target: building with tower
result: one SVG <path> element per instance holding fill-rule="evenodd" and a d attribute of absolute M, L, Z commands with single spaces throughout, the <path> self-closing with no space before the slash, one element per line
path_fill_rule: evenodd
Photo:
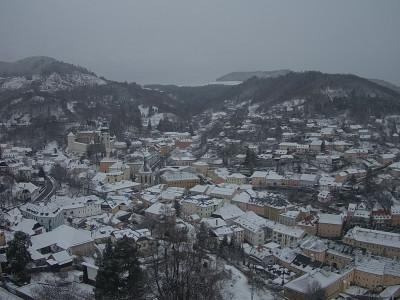
<path fill-rule="evenodd" d="M 71 132 L 67 135 L 68 145 L 68 151 L 78 153 L 86 153 L 88 146 L 92 144 L 98 146 L 97 152 L 105 151 L 107 157 L 114 148 L 114 144 L 116 140 L 115 136 L 111 137 L 109 133 L 109 128 L 107 122 L 103 122 L 101 126 L 97 130 L 85 131 L 79 131 L 75 134 Z"/>
<path fill-rule="evenodd" d="M 142 167 L 140 168 L 138 176 L 139 176 L 140 182 L 143 188 L 149 187 L 154 185 L 154 175 L 152 170 L 149 164 L 146 156 L 145 155 Z"/>

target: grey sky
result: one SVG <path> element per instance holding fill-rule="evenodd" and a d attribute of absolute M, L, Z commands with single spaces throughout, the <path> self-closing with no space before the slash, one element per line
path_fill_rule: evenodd
<path fill-rule="evenodd" d="M 400 17 L 400 0 L 379 1 L 359 0 L 312 1 L 222 0 L 202 0 L 198 1 L 182 0 L 125 0 L 108 1 L 96 0 L 39 0 L 33 1 L 11 0 L 0 0 L 0 61 L 14 61 L 29 56 L 44 55 L 85 67 L 109 79 L 141 83 L 164 83 L 185 84 L 206 83 L 232 71 L 249 71 L 282 69 L 303 70 L 317 70 L 330 73 L 350 73 L 369 78 L 379 78 L 400 85 Z"/>

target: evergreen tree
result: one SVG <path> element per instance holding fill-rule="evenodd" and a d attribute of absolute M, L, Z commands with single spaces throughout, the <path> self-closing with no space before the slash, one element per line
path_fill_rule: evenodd
<path fill-rule="evenodd" d="M 38 177 L 46 178 L 44 177 L 46 177 L 45 172 L 42 166 L 41 165 L 38 169 Z"/>
<path fill-rule="evenodd" d="M 205 248 L 207 245 L 207 240 L 209 236 L 209 231 L 207 227 L 203 221 L 200 225 L 199 230 L 197 234 L 197 241 L 198 245 L 202 248 Z"/>
<path fill-rule="evenodd" d="M 256 164 L 256 157 L 255 153 L 248 148 L 247 148 L 246 152 L 246 156 L 243 164 L 248 167 L 251 172 L 253 172 L 254 168 L 254 167 Z"/>
<path fill-rule="evenodd" d="M 324 153 L 325 153 L 326 149 L 326 147 L 325 140 L 322 140 L 321 147 L 321 152 Z"/>
<path fill-rule="evenodd" d="M 139 265 L 138 256 L 138 251 L 134 239 L 124 236 L 113 245 L 109 242 L 107 244 L 102 256 L 97 262 L 99 269 L 96 277 L 95 290 L 95 298 L 103 300 L 110 299 L 141 299 L 143 294 L 142 285 L 142 272 Z"/>
<path fill-rule="evenodd" d="M 148 117 L 149 117 L 153 116 L 155 112 L 153 106 L 150 105 L 148 112 Z"/>
<path fill-rule="evenodd" d="M 224 235 L 224 237 L 222 241 L 221 241 L 219 245 L 218 254 L 223 258 L 227 257 L 226 256 L 227 249 L 229 246 L 228 239 L 227 235 Z"/>
<path fill-rule="evenodd" d="M 149 118 L 147 127 L 150 132 L 152 130 L 152 126 L 151 121 Z"/>
<path fill-rule="evenodd" d="M 143 292 L 141 288 L 142 270 L 140 269 L 138 257 L 138 250 L 134 239 L 124 236 L 122 239 L 118 240 L 115 246 L 114 251 L 115 258 L 119 267 L 120 271 L 120 287 L 123 297 L 127 296 L 131 299 L 139 299 L 143 296 Z"/>
<path fill-rule="evenodd" d="M 114 256 L 112 242 L 108 242 L 103 252 L 103 256 L 98 260 L 97 264 L 99 268 L 96 278 L 95 289 L 95 299 L 112 299 L 118 292 L 118 286 L 119 280 L 118 267 L 115 263 L 114 265 L 113 254 Z"/>
<path fill-rule="evenodd" d="M 27 264 L 29 263 L 31 259 L 30 254 L 28 250 L 30 243 L 30 236 L 23 232 L 19 231 L 14 234 L 14 239 L 8 242 L 8 246 L 6 254 L 9 262 L 9 269 L 10 273 L 15 275 L 17 280 L 23 283 L 28 281 L 29 277 L 26 268 Z"/>
<path fill-rule="evenodd" d="M 189 128 L 188 132 L 189 132 L 191 136 L 194 136 L 194 130 L 192 125 L 190 125 Z"/>
<path fill-rule="evenodd" d="M 179 201 L 180 200 L 175 200 L 174 203 L 174 207 L 176 214 L 177 217 L 180 217 L 181 215 L 181 205 Z"/>
<path fill-rule="evenodd" d="M 350 177 L 349 182 L 349 183 L 353 185 L 357 183 L 356 179 L 354 174 Z"/>

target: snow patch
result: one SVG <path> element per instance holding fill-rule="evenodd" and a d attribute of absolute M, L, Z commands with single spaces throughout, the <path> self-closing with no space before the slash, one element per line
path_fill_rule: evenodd
<path fill-rule="evenodd" d="M 324 90 L 322 90 L 322 94 L 323 94 L 329 97 L 332 102 L 335 98 L 348 98 L 348 95 L 345 90 L 341 89 L 332 89 L 328 87 Z"/>
<path fill-rule="evenodd" d="M 271 292 L 267 290 L 258 290 L 254 288 L 253 293 L 253 299 L 251 296 L 252 292 L 252 288 L 249 284 L 246 276 L 240 271 L 234 267 L 230 265 L 225 265 L 225 269 L 232 274 L 232 280 L 227 281 L 227 285 L 223 287 L 223 299 L 228 299 L 237 300 L 248 299 L 261 300 L 276 299 L 275 295 Z"/>
<path fill-rule="evenodd" d="M 92 75 L 84 74 L 69 74 L 61 77 L 58 73 L 52 73 L 43 83 L 40 88 L 41 91 L 51 91 L 66 90 L 71 89 L 77 86 L 94 85 L 102 85 L 107 83 L 103 80 Z"/>

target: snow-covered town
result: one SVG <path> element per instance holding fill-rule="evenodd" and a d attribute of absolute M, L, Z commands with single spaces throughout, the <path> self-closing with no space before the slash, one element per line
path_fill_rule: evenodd
<path fill-rule="evenodd" d="M 107 120 L 99 118 L 89 125 L 72 123 L 63 148 L 55 142 L 48 143 L 44 149 L 34 153 L 28 144 L 23 147 L 7 143 L 1 144 L 1 176 L 3 184 L 9 187 L 2 192 L 1 235 L 1 264 L 4 272 L 10 267 L 7 246 L 17 231 L 30 237 L 27 282 L 18 285 L 12 274 L 3 273 L 8 288 L 22 298 L 34 297 L 41 286 L 61 280 L 90 297 L 99 267 L 97 263 L 108 243 L 114 244 L 125 237 L 132 238 L 137 246 L 141 263 L 150 265 L 166 241 L 174 243 L 172 235 L 183 235 L 189 248 L 203 248 L 202 260 L 212 267 L 209 273 L 224 271 L 228 276 L 220 282 L 224 299 L 260 299 L 273 298 L 306 299 L 310 293 L 323 292 L 326 298 L 346 299 L 359 296 L 376 296 L 389 300 L 400 293 L 400 208 L 398 185 L 400 171 L 398 134 L 389 130 L 398 118 L 370 119 L 368 125 L 349 124 L 341 118 L 301 120 L 284 116 L 296 102 L 274 107 L 271 114 L 257 114 L 254 107 L 248 107 L 242 123 L 233 127 L 231 118 L 238 109 L 233 103 L 225 102 L 225 112 L 205 112 L 195 132 L 162 132 L 148 125 L 147 131 L 135 137 L 136 131 L 126 132 L 127 138 L 122 142 L 111 136 Z M 260 130 L 260 120 L 269 124 L 277 124 L 266 138 L 255 142 L 253 138 Z M 153 119 L 142 106 L 143 124 L 158 125 L 163 115 Z M 220 133 L 214 137 L 207 136 L 217 125 Z"/>
<path fill-rule="evenodd" d="M 399 0 L 307 1 L 210 1 L 160 1 L 0 0 L 0 300 L 396 300 L 400 300 L 400 77 Z"/>

